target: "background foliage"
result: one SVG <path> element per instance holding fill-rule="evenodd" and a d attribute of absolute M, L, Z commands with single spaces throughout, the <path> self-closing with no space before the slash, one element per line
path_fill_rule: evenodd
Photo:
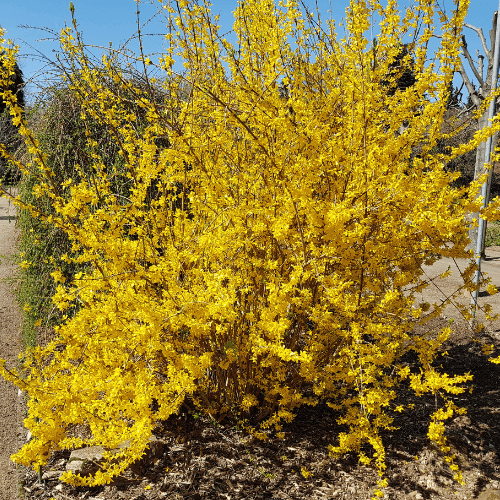
<path fill-rule="evenodd" d="M 0 99 L 0 144 L 4 144 L 8 149 L 10 153 L 14 153 L 22 144 L 22 140 L 9 114 L 9 111 L 4 102 Z M 4 183 L 11 184 L 18 182 L 20 178 L 20 172 L 4 157 L 0 155 L 0 178 Z M 14 67 L 14 74 L 9 89 L 16 94 L 18 104 L 23 108 L 25 104 L 24 95 L 24 81 L 22 72 L 16 63 Z"/>

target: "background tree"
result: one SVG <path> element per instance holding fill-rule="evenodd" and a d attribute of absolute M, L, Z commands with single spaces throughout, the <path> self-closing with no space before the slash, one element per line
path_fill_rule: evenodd
<path fill-rule="evenodd" d="M 477 36 L 479 37 L 484 54 L 478 50 L 476 51 L 477 61 L 474 61 L 469 51 L 465 35 L 461 36 L 463 56 L 467 61 L 469 67 L 479 84 L 478 88 L 472 83 L 462 61 L 461 60 L 458 70 L 469 93 L 468 109 L 477 111 L 479 114 L 477 124 L 477 130 L 481 130 L 488 126 L 488 107 L 484 101 L 490 96 L 493 86 L 494 78 L 496 79 L 498 75 L 493 75 L 494 53 L 494 48 L 498 17 L 498 12 L 494 12 L 492 20 L 492 27 L 489 33 L 489 47 L 482 29 L 464 22 L 464 26 L 476 32 Z M 477 147 L 474 171 L 474 179 L 478 178 L 485 172 L 484 165 L 485 161 L 486 143 L 484 142 Z M 478 234 L 478 227 L 470 229 L 469 234 L 471 241 L 470 249 L 476 249 Z M 492 138 L 492 152 L 496 146 L 498 141 L 498 134 Z M 473 217 L 478 218 L 480 214 L 476 213 Z"/>
<path fill-rule="evenodd" d="M 126 161 L 133 163 L 138 161 L 139 151 L 132 149 L 127 159 L 118 154 L 119 148 L 112 138 L 112 129 L 96 117 L 83 120 L 81 116 L 84 110 L 78 97 L 66 84 L 47 88 L 38 94 L 27 118 L 36 139 L 45 155 L 45 161 L 52 171 L 54 184 L 61 187 L 68 178 L 75 183 L 87 181 L 93 186 L 96 180 L 93 165 L 95 150 L 99 151 L 104 168 L 109 172 L 114 194 L 124 205 L 129 197 L 132 182 L 127 176 Z M 63 313 L 54 306 L 51 299 L 57 286 L 49 275 L 56 269 L 60 269 L 65 280 L 70 280 L 75 274 L 86 270 L 84 265 L 65 262 L 61 257 L 66 254 L 73 256 L 71 241 L 62 229 L 34 216 L 29 210 L 20 209 L 18 224 L 21 230 L 19 250 L 31 265 L 22 269 L 20 283 L 16 291 L 18 302 L 29 306 L 23 318 L 23 335 L 29 345 L 45 344 L 47 340 L 54 336 L 54 327 L 62 322 Z M 105 86 L 112 100 L 122 99 L 128 110 L 135 118 L 135 131 L 139 135 L 145 126 L 145 111 L 135 103 L 142 96 L 147 95 L 149 100 L 160 106 L 165 97 L 158 87 L 146 85 L 138 74 L 127 73 L 124 89 L 111 79 L 102 75 L 101 83 Z M 48 196 L 38 196 L 34 194 L 40 187 L 39 171 L 36 167 L 25 170 L 18 186 L 22 200 L 47 216 L 53 216 L 56 212 Z M 150 204 L 158 195 L 155 182 L 151 181 L 146 194 L 146 204 Z M 168 138 L 159 137 L 154 141 L 159 152 L 168 147 Z M 78 306 L 65 314 L 73 316 L 79 310 Z M 138 239 L 135 234 L 127 234 L 130 239 Z M 67 200 L 70 194 L 66 189 L 64 196 Z"/>
<path fill-rule="evenodd" d="M 448 134 L 455 130 L 460 130 L 451 137 L 442 137 L 437 140 L 435 152 L 442 154 L 448 154 L 452 148 L 455 148 L 470 141 L 478 130 L 478 121 L 475 116 L 474 111 L 475 107 L 469 94 L 467 102 L 463 102 L 462 91 L 464 84 L 463 82 L 460 88 L 455 88 L 451 81 L 448 94 L 442 132 Z M 457 187 L 465 187 L 475 180 L 475 167 L 477 154 L 477 150 L 472 150 L 454 158 L 445 164 L 445 169 L 449 172 L 460 172 L 460 177 L 454 181 L 453 185 Z M 491 182 L 491 192 L 494 197 L 500 194 L 500 182 L 499 175 L 493 172 Z"/>
<path fill-rule="evenodd" d="M 17 128 L 14 124 L 4 101 L 0 99 L 0 143 L 5 144 L 11 154 L 22 144 L 22 140 L 19 135 Z M 22 109 L 25 105 L 24 92 L 24 81 L 22 72 L 16 62 L 15 69 L 15 73 L 11 78 L 12 82 L 9 89 L 17 95 L 17 100 Z M 0 180 L 9 183 L 17 182 L 20 177 L 20 172 L 12 166 L 6 158 L 0 155 Z M 1 58 L 0 59 L 0 65 L 4 64 Z"/>
<path fill-rule="evenodd" d="M 391 83 L 387 82 L 388 88 L 388 95 L 393 96 L 398 91 L 403 92 L 414 85 L 416 81 L 414 65 L 415 65 L 415 61 L 409 49 L 408 44 L 399 43 L 400 49 L 395 59 L 389 64 L 389 73 L 388 77 L 391 79 Z"/>

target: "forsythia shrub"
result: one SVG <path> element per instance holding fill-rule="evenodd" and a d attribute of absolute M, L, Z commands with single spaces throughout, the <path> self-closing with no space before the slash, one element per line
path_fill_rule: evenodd
<path fill-rule="evenodd" d="M 93 157 L 92 174 L 55 187 L 44 154 L 23 121 L 12 93 L 3 92 L 27 142 L 42 181 L 35 194 L 49 197 L 56 213 L 48 221 L 64 229 L 88 271 L 66 281 L 58 271 L 52 275 L 59 284 L 53 300 L 63 312 L 76 302 L 82 306 L 57 329 L 57 339 L 48 346 L 28 351 L 23 374 L 2 367 L 2 375 L 29 393 L 29 415 L 25 423 L 35 437 L 12 458 L 17 462 L 41 467 L 52 450 L 99 444 L 110 450 L 100 471 L 86 479 L 66 473 L 63 480 L 77 484 L 105 484 L 143 454 L 156 421 L 170 418 L 189 395 L 200 410 L 214 416 L 234 415 L 262 438 L 271 425 L 279 432 L 299 406 L 324 400 L 341 415 L 338 421 L 349 428 L 330 449 L 333 456 L 356 450 L 365 464 L 374 458 L 383 488 L 384 450 L 380 431 L 390 427 L 400 384 L 408 382 L 417 394 L 439 394 L 443 406 L 430 415 L 429 436 L 447 454 L 446 459 L 456 471 L 444 434 L 444 420 L 463 412 L 446 395 L 462 393 L 469 375 L 449 377 L 431 364 L 451 331 L 446 327 L 435 338 L 414 332 L 415 323 L 437 316 L 445 305 L 416 304 L 416 295 L 429 285 L 421 267 L 444 257 L 469 257 L 466 214 L 478 210 L 478 181 L 468 189 L 451 187 L 458 174 L 445 172 L 444 163 L 472 149 L 500 129 L 499 121 L 447 155 L 431 153 L 441 135 L 445 96 L 459 57 L 460 34 L 469 1 L 459 0 L 450 19 L 441 14 L 439 26 L 434 28 L 435 6 L 433 1 L 417 0 L 402 16 L 393 0 L 384 8 L 378 0 L 352 1 L 346 12 L 345 35 L 339 40 L 332 20 L 323 25 L 304 17 L 296 1 L 244 0 L 236 6 L 234 27 L 235 45 L 222 38 L 208 5 L 184 0 L 162 4 L 167 27 L 165 53 L 158 63 L 166 78 L 150 82 L 163 85 L 164 102 L 154 102 L 128 79 L 108 55 L 99 66 L 91 65 L 75 25 L 61 31 L 61 44 L 71 64 L 65 78 L 82 105 L 82 118 L 101 121 L 120 151 L 130 183 L 130 197 L 117 196 L 113 189 L 113 171 L 103 163 L 96 140 L 88 138 Z M 393 63 L 401 50 L 398 41 L 407 35 L 412 42 L 398 66 L 403 74 L 411 61 L 416 84 L 391 92 L 399 77 Z M 127 100 L 132 90 L 147 124 L 138 130 Z M 426 62 L 428 41 L 438 27 L 442 38 L 438 53 L 430 63 Z M 6 72 L 1 83 L 5 89 L 16 52 L 4 42 Z M 368 40 L 372 15 L 380 20 L 376 54 Z M 88 440 L 67 436 L 75 424 L 87 425 L 92 433 Z M 411 349 L 419 355 L 419 369 L 413 371 L 400 360 Z M 464 289 L 472 291 L 473 260 L 464 275 Z M 498 218 L 498 200 L 485 213 L 491 219 Z M 152 61 L 141 53 L 146 82 Z M 360 450 L 364 442 L 373 446 L 372 459 Z M 110 451 L 128 439 L 129 446 L 114 454 Z M 113 81 L 122 92 L 112 92 L 105 81 Z M 178 59 L 186 69 L 177 73 Z"/>

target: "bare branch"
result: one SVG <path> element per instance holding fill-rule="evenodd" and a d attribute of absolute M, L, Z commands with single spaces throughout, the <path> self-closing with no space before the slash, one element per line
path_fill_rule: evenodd
<path fill-rule="evenodd" d="M 485 38 L 483 32 L 482 28 L 477 28 L 467 23 L 464 23 L 464 26 L 473 30 L 477 33 L 481 41 L 483 49 L 487 57 L 489 58 L 490 54 L 490 52 L 487 47 Z"/>
<path fill-rule="evenodd" d="M 498 16 L 498 12 L 494 12 L 492 22 L 492 28 L 489 32 L 490 38 L 490 45 L 492 52 L 494 49 L 496 35 L 496 32 Z"/>
<path fill-rule="evenodd" d="M 479 60 L 478 65 L 478 70 L 481 76 L 482 74 L 483 76 L 484 66 L 484 56 L 478 52 L 480 51 L 478 50 L 477 49 L 476 53 Z"/>
<path fill-rule="evenodd" d="M 482 87 L 484 86 L 484 82 L 482 77 L 477 70 L 467 48 L 467 44 L 464 35 L 462 35 L 462 44 L 464 55 L 465 55 L 474 74 L 478 81 L 480 86 Z"/>
<path fill-rule="evenodd" d="M 474 110 L 475 106 L 476 105 L 472 105 L 472 106 L 464 108 L 457 116 L 457 119 L 466 114 Z"/>
<path fill-rule="evenodd" d="M 463 81 L 465 84 L 473 102 L 476 107 L 480 107 L 481 103 L 481 99 L 480 99 L 476 90 L 471 82 L 463 65 L 462 61 L 460 61 L 460 66 L 458 69 L 458 71 L 462 77 Z"/>

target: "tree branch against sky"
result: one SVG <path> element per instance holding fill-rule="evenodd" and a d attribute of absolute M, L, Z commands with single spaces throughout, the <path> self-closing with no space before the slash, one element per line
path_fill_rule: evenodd
<path fill-rule="evenodd" d="M 494 50 L 498 21 L 498 13 L 495 9 L 491 14 L 488 36 L 484 33 L 483 26 L 477 26 L 464 22 L 464 33 L 462 37 L 462 52 L 463 56 L 458 69 L 459 74 L 468 91 L 470 108 L 478 113 L 478 130 L 481 130 L 489 124 L 489 107 L 486 102 L 494 87 Z M 482 143 L 477 147 L 474 175 L 475 180 L 485 173 L 484 163 L 485 164 L 486 143 Z M 478 237 L 478 227 L 472 227 L 469 233 L 471 240 L 471 248 L 476 249 Z M 480 48 L 476 49 L 475 56 L 470 52 L 469 40 L 476 38 L 480 43 Z M 492 153 L 498 141 L 498 134 L 492 138 L 491 147 Z M 487 201 L 489 197 L 490 187 L 488 183 Z M 479 214 L 475 212 L 474 217 L 478 220 Z M 472 83 L 475 77 L 477 84 Z M 484 253 L 484 242 L 482 253 Z"/>
<path fill-rule="evenodd" d="M 0 25 L 7 30 L 7 36 L 20 45 L 20 65 L 26 80 L 41 78 L 47 68 L 47 61 L 41 58 L 40 53 L 54 59 L 54 50 L 59 50 L 58 42 L 53 38 L 64 24 L 70 23 L 69 0 L 55 0 L 48 2 L 41 2 L 37 0 L 22 0 L 18 2 L 4 2 L 0 19 Z M 76 0 L 74 3 L 79 24 L 85 40 L 103 48 L 109 47 L 110 41 L 115 48 L 121 47 L 136 30 L 135 17 L 136 5 L 134 0 Z M 152 34 L 165 33 L 165 28 L 160 21 L 160 17 L 154 17 L 157 11 L 158 2 L 153 0 L 140 3 L 141 19 L 143 26 L 145 49 L 148 53 L 161 51 L 161 42 Z M 475 26 L 486 27 L 491 23 L 491 15 L 497 9 L 496 0 L 472 1 L 465 21 Z M 345 10 L 349 2 L 345 0 L 305 2 L 314 13 L 317 5 L 323 21 L 330 17 L 339 22 L 345 17 Z M 217 0 L 213 2 L 212 12 L 220 15 L 221 32 L 225 33 L 231 31 L 234 18 L 232 13 L 236 7 L 236 0 Z M 468 43 L 472 55 L 481 47 L 477 40 L 472 38 Z M 439 3 L 448 13 L 454 4 L 449 0 Z M 134 38 L 129 45 L 132 50 L 137 50 L 137 42 Z M 401 6 L 409 5 L 407 1 L 401 2 Z M 47 28 L 41 31 L 33 28 Z M 375 34 L 376 26 L 372 38 Z"/>

